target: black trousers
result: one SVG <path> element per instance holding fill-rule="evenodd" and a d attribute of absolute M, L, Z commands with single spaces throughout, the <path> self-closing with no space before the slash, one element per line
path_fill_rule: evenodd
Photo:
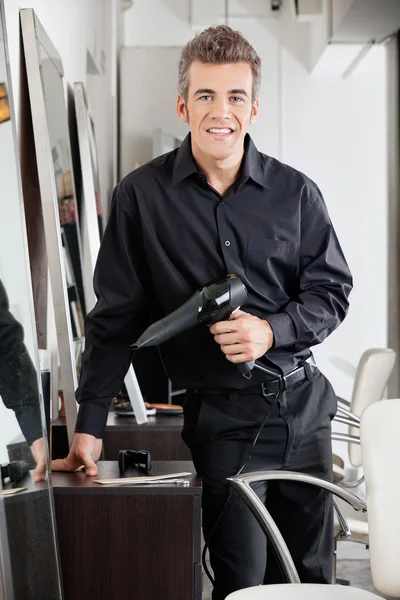
<path fill-rule="evenodd" d="M 235 474 L 245 464 L 244 472 L 258 470 L 275 469 L 299 471 L 332 481 L 331 421 L 336 411 L 336 397 L 328 380 L 317 369 L 312 377 L 301 382 L 291 389 L 280 393 L 276 399 L 259 394 L 241 395 L 234 391 L 219 395 L 210 395 L 188 390 L 184 405 L 184 425 L 182 436 L 191 451 L 196 470 L 203 480 L 202 512 L 204 537 L 208 544 L 215 582 L 212 600 L 224 600 L 229 593 L 250 586 L 285 582 L 273 552 L 267 552 L 267 542 L 261 529 L 250 511 L 226 482 L 226 478 Z M 327 583 L 331 581 L 334 551 L 332 494 L 306 484 L 280 481 L 259 484 L 255 489 L 273 516 L 287 544 L 303 583 Z M 252 445 L 262 422 L 268 412 L 269 416 L 253 449 Z"/>

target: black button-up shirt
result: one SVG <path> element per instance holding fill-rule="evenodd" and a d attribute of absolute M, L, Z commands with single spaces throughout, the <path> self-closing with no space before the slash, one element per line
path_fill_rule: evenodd
<path fill-rule="evenodd" d="M 286 375 L 310 354 L 310 346 L 320 343 L 339 325 L 346 315 L 352 279 L 318 187 L 302 173 L 258 151 L 248 135 L 245 141 L 245 152 L 239 178 L 222 196 L 207 183 L 206 176 L 198 170 L 191 151 L 190 133 L 179 149 L 157 158 L 129 174 L 115 189 L 110 217 L 101 246 L 94 277 L 94 284 L 98 302 L 85 321 L 86 346 L 77 397 L 80 407 L 76 430 L 100 437 L 106 422 L 109 402 L 119 391 L 132 357 L 130 346 L 152 322 L 176 309 L 198 289 L 231 272 L 240 277 L 248 291 L 248 301 L 241 309 L 269 321 L 274 333 L 275 344 L 260 361 Z M 169 377 L 176 386 L 183 387 L 244 388 L 267 379 L 264 374 L 254 370 L 251 381 L 246 380 L 225 357 L 205 324 L 185 332 L 160 347 L 163 361 Z"/>

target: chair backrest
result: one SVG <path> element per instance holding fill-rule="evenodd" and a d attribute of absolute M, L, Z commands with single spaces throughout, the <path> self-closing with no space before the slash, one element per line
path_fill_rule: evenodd
<path fill-rule="evenodd" d="M 351 412 L 360 417 L 367 406 L 381 400 L 391 374 L 393 370 L 396 359 L 396 352 L 389 348 L 371 348 L 363 353 L 358 365 L 354 383 L 351 404 Z M 349 444 L 349 456 L 351 464 L 355 467 L 360 467 L 362 464 L 362 458 L 360 446 L 353 444 Z M 350 427 L 350 434 L 358 437 L 359 433 L 357 428 Z"/>
<path fill-rule="evenodd" d="M 378 591 L 391 597 L 400 598 L 400 467 L 400 438 L 399 434 L 400 414 L 400 399 L 381 401 L 370 406 L 363 412 L 360 430 L 367 498 L 371 568 L 374 585 Z"/>

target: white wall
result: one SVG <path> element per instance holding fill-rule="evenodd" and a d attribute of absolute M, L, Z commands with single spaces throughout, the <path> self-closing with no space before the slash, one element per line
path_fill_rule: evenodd
<path fill-rule="evenodd" d="M 303 171 L 316 181 L 324 194 L 329 210 L 354 277 L 355 287 L 351 297 L 351 308 L 344 324 L 315 351 L 320 367 L 332 382 L 338 394 L 350 398 L 354 371 L 364 348 L 387 345 L 387 249 L 386 100 L 385 49 L 380 47 L 373 49 L 350 78 L 343 80 L 336 63 L 339 59 L 343 62 L 343 47 L 330 47 L 329 59 L 320 64 L 312 76 L 306 69 L 312 58 L 312 44 L 308 38 L 310 27 L 306 23 L 296 27 L 280 24 L 274 19 L 233 19 L 230 24 L 241 31 L 255 47 L 263 60 L 263 84 L 261 96 L 261 117 L 250 131 L 258 148 Z M 194 35 L 189 23 L 189 2 L 183 0 L 136 0 L 134 6 L 125 13 L 125 44 L 133 46 L 181 46 Z M 150 102 L 160 105 L 162 90 L 147 88 L 142 92 Z M 132 122 L 121 121 L 121 131 L 129 130 L 132 136 L 137 125 L 132 115 Z M 167 131 L 174 127 L 176 118 L 172 107 L 164 126 Z M 168 94 L 172 97 L 176 84 L 176 78 L 170 82 Z M 163 63 L 163 54 L 160 48 L 159 69 Z M 125 84 L 132 94 L 135 84 Z M 124 156 L 125 165 L 130 164 L 129 157 Z"/>
<path fill-rule="evenodd" d="M 121 176 L 127 175 L 133 168 L 134 163 L 149 160 L 153 157 L 152 152 L 152 134 L 154 130 L 160 128 L 181 139 L 185 137 L 187 130 L 187 126 L 179 121 L 175 113 L 176 91 L 172 83 L 175 78 L 180 52 L 180 48 L 168 47 L 156 47 L 126 48 L 121 49 L 120 74 L 121 88 L 120 111 L 121 124 L 120 135 Z M 152 89 L 157 91 L 151 95 L 137 92 L 137 81 L 141 81 L 141 90 Z"/>
<path fill-rule="evenodd" d="M 112 190 L 113 181 L 113 130 L 113 111 L 115 107 L 115 100 L 112 96 L 112 76 L 113 70 L 111 44 L 113 17 L 112 13 L 116 5 L 114 0 L 40 0 L 5 0 L 5 8 L 11 72 L 17 115 L 19 103 L 19 71 L 20 67 L 19 12 L 20 8 L 33 8 L 50 39 L 61 56 L 66 80 L 72 85 L 76 80 L 88 84 L 87 67 L 87 50 L 91 55 L 98 69 L 101 95 L 93 85 L 88 89 L 89 103 L 93 106 L 93 110 L 98 141 L 101 185 L 101 203 L 106 206 Z"/>
<path fill-rule="evenodd" d="M 352 379 L 339 364 L 338 359 L 346 361 L 355 366 L 364 348 L 387 345 L 387 216 L 386 93 L 385 50 L 379 47 L 370 52 L 353 76 L 345 80 L 336 75 L 309 75 L 289 53 L 283 51 L 283 120 L 282 141 L 284 161 L 305 172 L 318 183 L 322 190 L 344 251 L 354 276 L 354 289 L 351 296 L 351 307 L 347 318 L 341 327 L 315 350 L 321 367 L 332 380 L 339 395 L 350 396 Z"/>
<path fill-rule="evenodd" d="M 193 33 L 189 25 L 190 13 L 190 2 L 186 0 L 135 0 L 133 7 L 127 10 L 123 15 L 124 33 L 124 46 L 182 46 L 191 39 Z"/>

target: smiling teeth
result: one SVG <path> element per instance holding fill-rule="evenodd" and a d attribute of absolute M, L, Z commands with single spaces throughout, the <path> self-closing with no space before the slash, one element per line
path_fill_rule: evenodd
<path fill-rule="evenodd" d="M 232 132 L 232 130 L 230 129 L 220 129 L 212 128 L 208 130 L 208 132 L 213 133 L 224 135 L 222 134 L 228 134 Z"/>

